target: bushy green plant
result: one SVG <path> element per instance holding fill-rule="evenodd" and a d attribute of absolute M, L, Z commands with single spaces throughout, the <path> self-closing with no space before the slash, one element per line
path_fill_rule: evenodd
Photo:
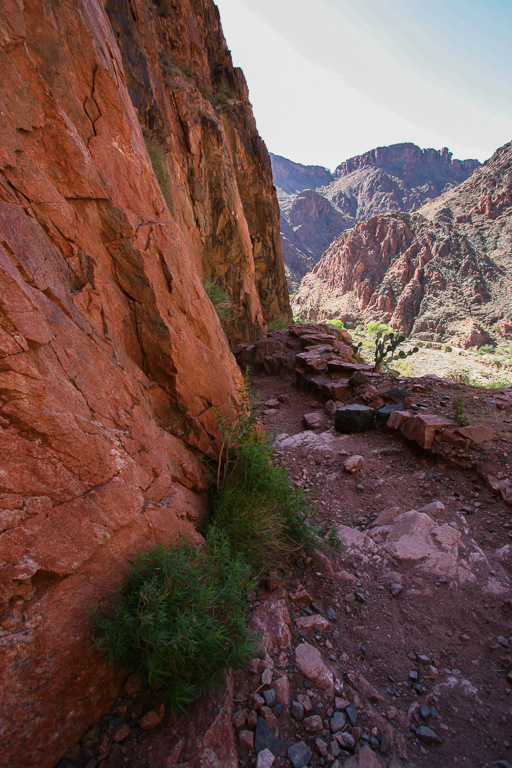
<path fill-rule="evenodd" d="M 289 328 L 293 324 L 291 319 L 284 317 L 286 318 L 281 318 L 270 322 L 268 326 L 268 333 L 276 330 L 281 330 Z"/>
<path fill-rule="evenodd" d="M 344 325 L 343 321 L 339 320 L 327 320 L 326 323 L 335 327 L 336 328 L 341 330 L 344 329 Z"/>
<path fill-rule="evenodd" d="M 381 336 L 392 332 L 391 327 L 385 323 L 379 323 L 374 321 L 370 321 L 366 327 L 366 332 L 369 336 L 376 337 L 380 334 Z"/>
<path fill-rule="evenodd" d="M 466 426 L 471 422 L 467 414 L 466 414 L 464 402 L 462 398 L 456 398 L 453 400 L 452 407 L 454 417 L 458 424 L 462 426 Z"/>
<path fill-rule="evenodd" d="M 481 346 L 478 350 L 478 354 L 491 354 L 495 352 L 495 347 L 491 344 L 486 344 Z"/>
<path fill-rule="evenodd" d="M 236 93 L 228 86 L 226 82 L 222 82 L 217 89 L 215 93 L 215 97 L 217 102 L 221 105 L 225 105 L 229 103 L 229 101 L 237 98 Z"/>
<path fill-rule="evenodd" d="M 286 554 L 302 547 L 317 547 L 319 530 L 311 521 L 313 506 L 302 489 L 292 487 L 283 467 L 275 463 L 273 449 L 270 441 L 248 434 L 239 440 L 233 460 L 213 499 L 213 514 L 211 526 L 226 535 L 234 551 L 240 552 L 255 573 L 260 573 L 280 564 Z"/>
<path fill-rule="evenodd" d="M 442 349 L 442 351 L 447 353 L 452 351 L 452 347 L 451 346 L 447 344 L 443 344 Z"/>
<path fill-rule="evenodd" d="M 210 532 L 206 546 L 201 550 L 184 541 L 168 548 L 157 548 L 142 554 L 131 564 L 129 577 L 116 592 L 110 612 L 104 616 L 96 606 L 92 611 L 94 630 L 94 647 L 103 653 L 110 664 L 135 669 L 142 673 L 150 687 L 165 694 L 171 710 L 177 712 L 184 711 L 201 689 L 210 689 L 221 681 L 226 670 L 242 666 L 256 650 L 256 642 L 249 632 L 245 619 L 245 593 L 251 584 L 248 566 L 239 555 L 233 553 L 226 540 L 218 530 Z"/>
<path fill-rule="evenodd" d="M 225 327 L 225 324 L 233 318 L 233 301 L 231 297 L 220 285 L 210 278 L 209 278 L 202 281 L 205 292 L 212 303 L 217 314 L 221 322 L 222 327 Z"/>

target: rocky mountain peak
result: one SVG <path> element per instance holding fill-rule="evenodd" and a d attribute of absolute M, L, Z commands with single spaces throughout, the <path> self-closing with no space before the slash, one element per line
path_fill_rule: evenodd
<path fill-rule="evenodd" d="M 340 164 L 334 171 L 334 178 L 345 176 L 363 168 L 378 167 L 397 171 L 401 169 L 411 171 L 418 166 L 422 165 L 450 167 L 455 170 L 463 170 L 470 173 L 480 165 L 479 160 L 470 159 L 461 161 L 453 158 L 453 153 L 446 147 L 439 150 L 430 148 L 426 149 L 421 149 L 413 143 L 400 143 L 389 146 L 379 147 L 349 159 Z"/>

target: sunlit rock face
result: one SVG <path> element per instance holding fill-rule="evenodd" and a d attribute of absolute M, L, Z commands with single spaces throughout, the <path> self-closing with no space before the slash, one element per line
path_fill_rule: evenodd
<path fill-rule="evenodd" d="M 294 313 L 319 320 L 334 318 L 356 321 L 383 320 L 407 334 L 439 334 L 444 338 L 468 338 L 468 328 L 478 325 L 478 334 L 473 333 L 465 346 L 507 334 L 512 316 L 512 303 L 509 285 L 512 272 L 512 144 L 506 144 L 464 182 L 423 206 L 416 213 L 397 213 L 375 216 L 339 236 L 327 250 L 313 270 L 305 276 L 294 299 Z"/>
<path fill-rule="evenodd" d="M 316 166 L 305 166 L 271 155 L 275 183 L 277 188 L 282 217 L 281 234 L 285 264 L 290 285 L 295 287 L 306 272 L 311 270 L 334 239 L 344 231 L 374 216 L 395 211 L 414 211 L 427 202 L 465 180 L 481 164 L 475 160 L 454 160 L 448 150 L 421 149 L 412 143 L 404 143 L 375 149 L 341 163 L 332 175 L 324 168 Z"/>
<path fill-rule="evenodd" d="M 89 605 L 104 601 L 127 571 L 127 561 L 142 550 L 184 535 L 196 539 L 207 514 L 204 456 L 216 456 L 218 448 L 215 409 L 225 410 L 235 401 L 242 380 L 215 311 L 203 289 L 202 278 L 213 277 L 232 295 L 234 316 L 228 328 L 231 343 L 260 336 L 267 322 L 290 315 L 279 242 L 278 211 L 268 155 L 256 131 L 242 73 L 234 69 L 222 35 L 217 9 L 212 2 L 127 2 L 7 0 L 0 7 L 0 441 L 0 625 L 2 697 L 0 704 L 1 765 L 52 766 L 117 696 L 119 681 L 90 650 Z"/>

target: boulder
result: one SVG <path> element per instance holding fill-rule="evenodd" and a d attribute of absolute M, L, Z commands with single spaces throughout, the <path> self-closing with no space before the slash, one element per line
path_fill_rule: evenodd
<path fill-rule="evenodd" d="M 373 427 L 375 416 L 375 411 L 367 406 L 357 404 L 353 404 L 342 408 L 338 408 L 335 415 L 334 426 L 338 432 L 347 433 L 359 433 L 367 431 Z"/>
<path fill-rule="evenodd" d="M 452 427 L 456 426 L 452 420 L 433 414 L 420 414 L 407 420 L 400 428 L 401 433 L 408 439 L 417 443 L 425 449 L 430 449 L 433 444 L 436 432 L 445 427 Z"/>

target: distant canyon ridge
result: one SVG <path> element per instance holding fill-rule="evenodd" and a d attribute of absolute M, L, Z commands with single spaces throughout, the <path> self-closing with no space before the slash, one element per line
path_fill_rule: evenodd
<path fill-rule="evenodd" d="M 347 162 L 337 170 L 333 181 L 322 189 L 322 205 L 328 204 L 327 191 L 334 201 L 333 190 L 338 186 L 342 204 L 347 190 L 354 190 L 348 197 L 359 203 L 354 214 L 368 219 L 337 236 L 314 268 L 303 278 L 292 304 L 294 314 L 316 320 L 337 319 L 355 322 L 384 321 L 406 334 L 452 340 L 464 346 L 477 346 L 500 337 L 510 337 L 512 329 L 512 142 L 502 147 L 481 167 L 477 167 L 465 181 L 452 188 L 456 178 L 469 173 L 476 161 L 452 162 L 448 152 L 420 154 L 426 161 L 413 166 L 417 178 L 436 177 L 434 169 L 439 168 L 437 184 L 451 187 L 438 197 L 433 180 L 416 187 L 409 182 L 389 179 L 389 191 L 365 195 L 376 178 L 384 184 L 383 165 L 372 166 L 383 150 Z M 390 147 L 386 167 L 391 168 L 392 157 L 404 152 L 396 166 L 408 180 L 413 177 L 413 167 L 403 163 L 403 155 L 420 158 L 418 149 L 410 145 Z M 434 197 L 415 211 L 382 213 L 378 207 L 399 203 L 399 190 L 403 201 L 416 208 L 422 194 Z M 358 196 L 351 181 L 358 174 L 365 177 Z M 290 206 L 291 211 L 299 204 L 300 195 L 317 195 L 316 191 L 297 194 Z M 311 226 L 311 216 L 298 231 Z M 291 189 L 290 175 L 286 181 Z"/>
<path fill-rule="evenodd" d="M 421 149 L 410 142 L 384 147 L 380 147 L 341 163 L 332 174 L 329 170 L 320 166 L 305 166 L 271 154 L 272 168 L 281 214 L 281 240 L 288 284 L 291 290 L 296 289 L 304 275 L 312 269 L 335 238 L 358 223 L 378 215 L 401 211 L 413 211 L 467 179 L 480 163 L 475 159 L 456 160 L 448 149 Z"/>

